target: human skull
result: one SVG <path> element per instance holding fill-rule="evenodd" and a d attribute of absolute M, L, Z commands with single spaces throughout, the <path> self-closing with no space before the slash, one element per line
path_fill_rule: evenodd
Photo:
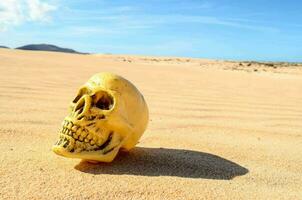
<path fill-rule="evenodd" d="M 52 149 L 56 154 L 67 157 L 74 158 L 78 158 L 91 161 L 110 162 L 114 159 L 120 149 L 129 150 L 135 146 L 145 130 L 148 122 L 148 109 L 143 96 L 134 85 L 127 80 L 117 75 L 109 73 L 100 73 L 93 76 L 80 88 L 76 97 L 71 103 L 69 107 L 70 111 L 69 115 L 65 118 L 62 124 L 62 128 L 59 134 L 59 139 L 55 144 Z"/>

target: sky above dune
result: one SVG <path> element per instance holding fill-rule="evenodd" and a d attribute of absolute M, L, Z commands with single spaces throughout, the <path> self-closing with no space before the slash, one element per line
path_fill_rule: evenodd
<path fill-rule="evenodd" d="M 0 2 L 0 44 L 12 47 L 35 43 L 48 43 L 75 49 L 79 51 L 97 53 L 134 54 L 164 56 L 178 56 L 223 59 L 275 61 L 302 61 L 302 2 L 298 0 L 283 1 L 279 0 L 255 0 L 251 1 L 227 0 L 200 1 L 196 0 L 165 0 L 131 1 L 127 0 L 117 1 L 93 0 L 6 0 Z"/>

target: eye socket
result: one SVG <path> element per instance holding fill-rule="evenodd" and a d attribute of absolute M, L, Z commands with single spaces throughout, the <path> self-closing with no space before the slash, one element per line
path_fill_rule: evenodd
<path fill-rule="evenodd" d="M 106 92 L 104 91 L 102 91 L 97 93 L 91 97 L 95 100 L 94 103 L 95 101 L 95 106 L 100 109 L 105 110 L 109 110 L 113 107 L 114 103 L 113 97 Z"/>
<path fill-rule="evenodd" d="M 85 94 L 88 94 L 88 89 L 86 88 L 81 88 L 78 93 L 74 100 L 71 102 L 76 103 L 77 103 L 80 98 Z"/>

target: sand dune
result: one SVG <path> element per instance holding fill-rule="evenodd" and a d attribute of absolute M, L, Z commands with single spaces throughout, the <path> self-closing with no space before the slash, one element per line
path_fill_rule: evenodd
<path fill-rule="evenodd" d="M 0 153 L 0 199 L 302 199 L 302 65 L 275 64 L 270 67 L 260 63 L 245 63 L 183 58 L 164 58 L 117 55 L 76 55 L 57 53 L 0 49 Z M 132 81 L 144 95 L 150 110 L 150 122 L 148 128 L 137 147 L 130 152 L 120 154 L 114 162 L 109 164 L 91 164 L 58 156 L 51 152 L 51 146 L 56 140 L 60 125 L 67 112 L 67 106 L 79 87 L 92 75 L 102 71 L 110 71 L 121 75 Z"/>

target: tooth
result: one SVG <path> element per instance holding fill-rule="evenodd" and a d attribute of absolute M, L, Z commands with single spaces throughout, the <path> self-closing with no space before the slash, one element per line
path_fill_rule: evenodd
<path fill-rule="evenodd" d="M 82 137 L 84 140 L 86 138 L 85 135 L 81 134 L 80 137 Z"/>
<path fill-rule="evenodd" d="M 90 142 L 91 145 L 94 145 L 95 143 L 92 139 Z"/>
<path fill-rule="evenodd" d="M 87 137 L 89 140 L 93 138 L 91 137 L 93 136 L 89 135 Z"/>
<path fill-rule="evenodd" d="M 78 141 L 76 141 L 75 144 L 75 149 L 83 147 L 82 146 L 82 144 Z"/>
<path fill-rule="evenodd" d="M 77 126 L 72 126 L 71 130 L 72 128 L 72 131 L 76 132 L 78 128 Z"/>
<path fill-rule="evenodd" d="M 77 141 L 76 140 L 75 145 L 78 147 L 82 145 L 81 142 Z"/>
<path fill-rule="evenodd" d="M 86 131 L 82 131 L 81 134 L 83 137 L 86 137 L 88 133 Z"/>
<path fill-rule="evenodd" d="M 89 143 L 86 143 L 85 145 L 85 149 L 88 150 L 90 150 L 90 146 L 91 147 Z"/>
<path fill-rule="evenodd" d="M 59 146 L 62 142 L 62 139 L 60 138 L 59 142 L 58 140 L 58 144 Z"/>
<path fill-rule="evenodd" d="M 85 140 L 84 139 L 82 135 L 79 137 L 80 142 L 81 141 Z"/>
<path fill-rule="evenodd" d="M 88 138 L 87 138 L 85 138 L 85 142 L 87 142 L 88 144 L 89 140 Z"/>
<path fill-rule="evenodd" d="M 75 153 L 80 153 L 82 150 L 82 148 L 76 148 L 75 151 Z"/>
<path fill-rule="evenodd" d="M 73 133 L 73 137 L 76 139 L 78 139 L 78 135 L 74 134 Z"/>
<path fill-rule="evenodd" d="M 63 146 L 65 148 L 68 146 L 69 142 L 70 141 L 66 140 Z"/>
<path fill-rule="evenodd" d="M 71 146 L 70 144 L 67 148 L 68 151 L 71 151 L 73 148 L 72 144 Z"/>
<path fill-rule="evenodd" d="M 68 129 L 71 129 L 72 127 L 72 123 L 69 123 L 68 125 Z"/>
<path fill-rule="evenodd" d="M 87 145 L 86 149 L 88 150 L 92 150 L 93 149 L 91 145 Z"/>
<path fill-rule="evenodd" d="M 73 147 L 75 144 L 75 140 L 71 137 L 69 140 L 70 144 L 69 145 Z"/>
<path fill-rule="evenodd" d="M 103 139 L 102 141 L 101 139 L 97 141 L 97 145 L 100 146 L 102 145 Z"/>

